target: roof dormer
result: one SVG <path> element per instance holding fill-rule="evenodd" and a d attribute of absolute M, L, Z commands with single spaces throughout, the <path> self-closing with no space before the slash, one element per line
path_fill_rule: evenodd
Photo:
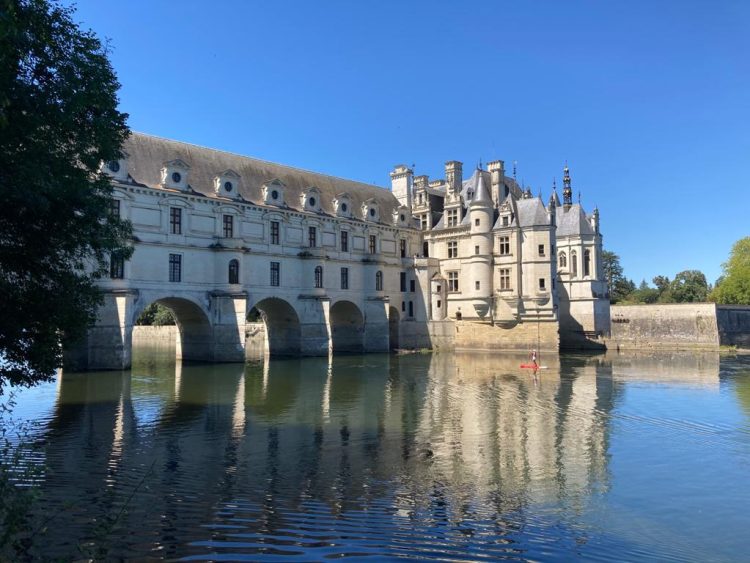
<path fill-rule="evenodd" d="M 406 228 L 410 226 L 411 220 L 411 214 L 410 210 L 407 206 L 403 205 L 396 208 L 393 212 L 393 224 L 398 227 Z"/>
<path fill-rule="evenodd" d="M 304 191 L 300 195 L 300 203 L 303 210 L 306 211 L 318 213 L 321 211 L 320 192 L 317 188 L 313 186 Z"/>
<path fill-rule="evenodd" d="M 109 161 L 101 164 L 100 170 L 115 180 L 124 181 L 128 179 L 128 160 L 129 155 L 123 151 L 119 159 Z"/>
<path fill-rule="evenodd" d="M 284 191 L 286 187 L 285 184 L 278 179 L 274 179 L 262 185 L 262 190 L 263 200 L 264 204 L 280 207 L 285 206 Z"/>
<path fill-rule="evenodd" d="M 184 191 L 188 191 L 188 177 L 190 166 L 180 159 L 176 159 L 164 163 L 161 172 L 161 183 L 162 187 L 177 189 Z"/>
<path fill-rule="evenodd" d="M 379 222 L 380 217 L 379 214 L 379 207 L 377 202 L 374 198 L 370 198 L 363 203 L 361 208 L 362 216 L 365 221 L 372 222 Z"/>
<path fill-rule="evenodd" d="M 228 169 L 218 175 L 214 179 L 214 191 L 216 195 L 229 198 L 236 199 L 240 198 L 239 187 L 240 175 L 232 170 Z"/>
<path fill-rule="evenodd" d="M 351 198 L 349 194 L 344 191 L 336 196 L 333 202 L 336 215 L 340 217 L 351 217 Z"/>

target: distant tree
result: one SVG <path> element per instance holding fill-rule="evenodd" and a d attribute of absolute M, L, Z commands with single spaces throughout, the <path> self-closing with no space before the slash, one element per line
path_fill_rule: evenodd
<path fill-rule="evenodd" d="M 80 30 L 71 17 L 74 10 L 46 0 L 0 0 L 0 359 L 0 390 L 4 382 L 27 385 L 51 377 L 62 359 L 62 345 L 79 339 L 93 320 L 101 298 L 94 281 L 106 272 L 110 255 L 129 256 L 130 225 L 109 213 L 112 190 L 111 182 L 100 170 L 100 163 L 119 158 L 121 146 L 128 134 L 126 115 L 117 110 L 119 84 L 107 58 L 107 51 L 92 32 Z"/>
<path fill-rule="evenodd" d="M 614 304 L 622 300 L 635 289 L 635 285 L 632 281 L 625 278 L 622 266 L 621 266 L 619 256 L 613 252 L 604 250 L 602 253 L 602 261 L 604 274 L 608 285 L 610 297 L 610 302 Z"/>
<path fill-rule="evenodd" d="M 673 301 L 677 303 L 698 302 L 703 302 L 707 300 L 709 288 L 704 274 L 697 270 L 686 270 L 677 274 L 670 285 L 670 290 Z"/>
<path fill-rule="evenodd" d="M 624 302 L 636 304 L 646 304 L 655 303 L 659 297 L 659 293 L 658 289 L 650 287 L 646 280 L 642 280 L 642 281 L 638 288 L 630 293 L 624 298 Z"/>
<path fill-rule="evenodd" d="M 739 304 L 750 305 L 750 237 L 745 237 L 734 244 L 728 261 L 722 265 L 724 274 L 717 280 L 716 285 L 710 296 L 713 301 L 722 304 Z"/>

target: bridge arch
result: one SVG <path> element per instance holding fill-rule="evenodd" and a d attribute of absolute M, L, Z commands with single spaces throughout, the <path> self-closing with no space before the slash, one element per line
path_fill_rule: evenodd
<path fill-rule="evenodd" d="M 265 349 L 272 356 L 296 356 L 300 354 L 301 346 L 301 332 L 299 315 L 291 304 L 282 298 L 274 297 L 266 297 L 256 302 L 248 312 L 247 318 L 249 322 L 262 321 L 265 325 Z"/>
<path fill-rule="evenodd" d="M 364 350 L 364 339 L 365 325 L 364 316 L 358 306 L 351 301 L 343 300 L 339 300 L 332 305 L 330 309 L 331 345 L 333 353 L 362 353 Z"/>

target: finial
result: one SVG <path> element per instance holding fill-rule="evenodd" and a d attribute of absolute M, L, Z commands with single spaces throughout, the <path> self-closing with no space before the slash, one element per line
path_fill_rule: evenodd
<path fill-rule="evenodd" d="M 482 170 L 482 160 L 480 156 L 478 168 L 480 170 Z"/>
<path fill-rule="evenodd" d="M 581 201 L 581 192 L 579 189 L 578 194 L 578 202 L 580 205 Z"/>
<path fill-rule="evenodd" d="M 515 181 L 517 178 L 517 162 L 515 159 L 513 162 L 513 177 Z"/>
<path fill-rule="evenodd" d="M 567 209 L 572 205 L 572 195 L 571 180 L 568 166 L 566 160 L 565 166 L 563 171 L 564 173 L 563 181 L 564 185 L 563 192 L 563 198 L 564 208 Z"/>
<path fill-rule="evenodd" d="M 557 178 L 553 177 L 553 181 L 552 186 L 553 191 L 556 191 L 556 179 Z"/>

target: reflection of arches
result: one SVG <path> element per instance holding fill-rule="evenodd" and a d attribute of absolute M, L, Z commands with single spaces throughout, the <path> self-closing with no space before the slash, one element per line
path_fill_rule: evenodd
<path fill-rule="evenodd" d="M 364 349 L 363 343 L 364 327 L 364 318 L 359 308 L 354 304 L 348 301 L 338 301 L 330 308 L 330 316 L 332 347 L 334 353 L 362 353 Z"/>
<path fill-rule="evenodd" d="M 389 349 L 394 350 L 399 348 L 399 327 L 400 315 L 396 307 L 390 306 L 388 315 L 389 329 Z"/>
<path fill-rule="evenodd" d="M 161 304 L 171 311 L 178 328 L 176 340 L 176 354 L 178 359 L 201 361 L 213 361 L 212 338 L 212 328 L 208 316 L 198 304 L 185 298 L 167 297 L 158 299 L 152 302 Z M 134 320 L 138 318 L 142 312 L 150 303 L 144 303 L 142 307 L 135 311 Z"/>
<path fill-rule="evenodd" d="M 259 311 L 266 328 L 266 346 L 269 354 L 274 356 L 295 355 L 300 354 L 300 325 L 299 318 L 295 310 L 289 303 L 282 299 L 273 297 L 260 300 L 251 310 L 248 316 L 253 315 L 254 311 Z"/>

